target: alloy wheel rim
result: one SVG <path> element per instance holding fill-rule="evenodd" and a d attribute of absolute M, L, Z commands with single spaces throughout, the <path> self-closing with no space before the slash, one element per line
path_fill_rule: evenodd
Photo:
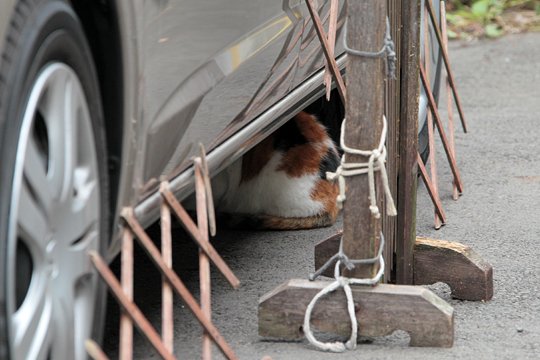
<path fill-rule="evenodd" d="M 51 63 L 42 69 L 31 88 L 24 112 L 17 150 L 8 230 L 7 305 L 11 355 L 13 359 L 69 358 L 74 359 L 85 358 L 84 341 L 91 336 L 94 310 L 98 292 L 97 277 L 87 254 L 91 250 L 99 250 L 100 195 L 98 165 L 91 118 L 82 86 L 75 72 L 64 63 Z"/>

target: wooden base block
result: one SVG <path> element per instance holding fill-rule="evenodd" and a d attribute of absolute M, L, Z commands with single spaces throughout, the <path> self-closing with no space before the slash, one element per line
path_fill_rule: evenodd
<path fill-rule="evenodd" d="M 416 285 L 423 285 L 441 282 L 448 284 L 451 289 L 453 297 L 464 300 L 485 301 L 490 300 L 493 295 L 493 271 L 491 265 L 485 261 L 469 247 L 459 243 L 425 238 L 417 237 L 414 252 L 414 281 Z"/>
<path fill-rule="evenodd" d="M 422 287 L 381 284 L 375 287 L 352 286 L 360 336 L 372 337 L 389 335 L 396 330 L 404 330 L 410 335 L 410 346 L 449 347 L 453 346 L 454 328 L 453 308 L 429 290 Z M 263 296 L 259 301 L 258 317 L 259 321 L 259 335 L 265 339 L 280 340 L 300 340 L 304 338 L 303 328 L 304 314 L 309 303 L 320 290 L 329 284 L 329 281 L 311 281 L 300 279 L 292 279 Z M 327 296 L 320 299 L 313 310 L 311 324 L 317 334 L 324 333 L 325 337 L 332 336 L 349 338 L 350 332 L 350 321 L 346 308 L 346 299 L 343 291 L 339 289 Z"/>
<path fill-rule="evenodd" d="M 315 269 L 319 269 L 321 267 L 334 255 L 338 252 L 341 238 L 342 234 L 342 231 L 339 232 L 320 242 L 315 245 Z M 329 277 L 334 277 L 334 266 L 330 266 L 322 275 Z"/>

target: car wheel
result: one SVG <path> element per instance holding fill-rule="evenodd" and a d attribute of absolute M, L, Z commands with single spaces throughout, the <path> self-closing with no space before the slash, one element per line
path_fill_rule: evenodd
<path fill-rule="evenodd" d="M 84 341 L 89 338 L 99 339 L 104 324 L 105 304 L 105 289 L 92 266 L 87 253 L 90 249 L 104 253 L 108 240 L 108 184 L 105 163 L 106 156 L 101 103 L 97 78 L 88 44 L 76 15 L 64 0 L 20 0 L 13 14 L 2 54 L 0 70 L 0 197 L 0 358 L 23 359 L 85 359 Z"/>
<path fill-rule="evenodd" d="M 420 62 L 424 64 L 429 62 L 429 71 L 428 76 L 432 92 L 436 102 L 438 102 L 439 92 L 441 80 L 442 61 L 442 54 L 436 36 L 435 31 L 429 17 L 425 11 L 425 0 L 421 0 L 421 12 L 420 47 Z M 420 92 L 418 116 L 418 150 L 424 162 L 426 162 L 429 156 L 427 115 L 428 117 L 429 108 L 427 96 L 421 84 L 420 86 Z M 432 1 L 434 11 L 438 19 L 440 18 L 440 1 Z M 425 36 L 425 16 L 427 16 L 428 32 L 428 37 Z M 427 43 L 429 48 L 428 60 L 426 58 L 424 48 Z M 446 19 L 441 20 L 446 22 Z"/>

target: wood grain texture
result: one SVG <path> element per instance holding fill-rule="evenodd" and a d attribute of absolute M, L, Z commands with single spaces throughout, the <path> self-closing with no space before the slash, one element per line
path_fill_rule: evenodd
<path fill-rule="evenodd" d="M 493 273 L 492 266 L 484 260 L 469 247 L 456 242 L 452 242 L 419 237 L 417 237 L 414 251 L 414 278 L 415 284 L 419 285 L 432 284 L 438 282 L 443 282 L 449 285 L 451 289 L 453 297 L 464 300 L 481 301 L 485 301 L 490 300 L 493 296 Z"/>
<path fill-rule="evenodd" d="M 341 239 L 343 233 L 344 232 L 340 231 L 326 239 L 321 241 L 315 245 L 314 251 L 315 271 L 321 267 L 334 255 L 338 252 Z M 331 266 L 321 275 L 329 277 L 334 277 L 334 268 L 335 267 Z"/>
<path fill-rule="evenodd" d="M 454 331 L 454 321 L 453 308 L 430 291 L 421 287 L 381 284 L 375 287 L 352 287 L 358 323 L 359 335 L 372 337 L 388 335 L 399 329 L 407 332 L 410 336 L 410 346 L 450 347 L 453 345 Z M 304 336 L 302 329 L 304 314 L 308 304 L 318 291 L 328 285 L 328 281 L 311 281 L 299 279 L 292 279 L 260 298 L 258 311 L 259 323 L 259 334 L 262 338 L 277 340 L 301 340 Z M 319 300 L 312 314 L 312 328 L 329 336 L 348 337 L 350 330 L 350 321 L 347 313 L 344 291 L 336 291 Z"/>
<path fill-rule="evenodd" d="M 363 150 L 368 150 L 377 148 L 381 135 L 384 98 L 383 77 L 385 73 L 383 59 L 351 55 L 348 59 L 347 70 L 347 100 L 346 105 L 347 127 L 344 138 L 346 146 Z M 351 259 L 373 258 L 378 250 L 380 239 L 381 223 L 373 217 L 370 211 L 368 176 L 361 175 L 347 178 L 346 200 L 344 204 L 343 215 L 344 232 L 343 239 L 343 251 Z M 382 48 L 385 30 L 386 2 L 377 0 L 365 0 L 348 2 L 347 15 L 347 42 L 350 48 L 367 52 L 377 52 Z M 345 276 L 361 278 L 372 278 L 377 271 L 377 267 L 372 265 L 360 265 L 351 270 L 344 271 Z M 367 162 L 367 158 L 362 156 L 347 154 L 345 157 L 347 162 Z M 380 185 L 380 177 L 377 172 L 377 189 L 383 189 Z"/>

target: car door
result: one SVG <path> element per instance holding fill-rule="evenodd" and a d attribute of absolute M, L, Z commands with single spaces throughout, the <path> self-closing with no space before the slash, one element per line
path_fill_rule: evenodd
<path fill-rule="evenodd" d="M 137 175 L 144 189 L 143 194 L 153 189 L 156 181 L 162 177 L 170 177 L 185 168 L 190 158 L 197 150 L 197 145 L 200 141 L 209 148 L 213 148 L 286 94 L 290 89 L 296 68 L 302 28 L 301 23 L 289 10 L 288 0 L 207 0 L 147 0 L 136 5 L 140 23 L 141 69 L 140 89 L 142 105 L 143 137 L 141 144 L 144 158 Z"/>

